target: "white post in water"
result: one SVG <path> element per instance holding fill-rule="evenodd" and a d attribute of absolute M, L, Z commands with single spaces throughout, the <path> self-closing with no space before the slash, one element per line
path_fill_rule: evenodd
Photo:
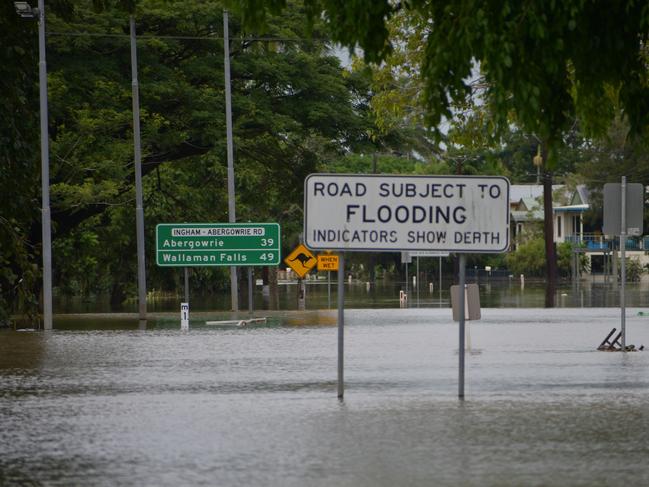
<path fill-rule="evenodd" d="M 626 353 L 625 326 L 625 294 L 626 272 L 625 252 L 626 244 L 626 180 L 626 176 L 622 176 L 621 183 L 621 221 L 620 244 L 621 268 L 620 302 L 621 310 L 621 338 L 622 350 Z"/>
<path fill-rule="evenodd" d="M 459 347 L 458 351 L 459 359 L 459 370 L 458 397 L 464 400 L 465 359 L 465 299 L 466 294 L 465 283 L 465 274 L 466 254 L 460 254 L 459 257 L 459 304 Z"/>
<path fill-rule="evenodd" d="M 229 30 L 228 13 L 226 9 L 223 14 L 224 36 L 224 66 L 225 88 L 226 131 L 227 147 L 227 176 L 228 198 L 228 209 L 229 223 L 236 223 L 236 217 L 233 154 L 232 113 L 231 102 L 230 54 L 229 51 Z M 238 300 L 238 293 L 237 270 L 236 266 L 230 266 L 231 295 L 231 306 L 233 311 L 238 311 L 239 307 Z"/>
<path fill-rule="evenodd" d="M 337 392 L 338 398 L 343 398 L 344 394 L 344 271 L 344 255 L 342 252 L 339 256 L 338 283 L 338 385 Z"/>
<path fill-rule="evenodd" d="M 183 302 L 185 303 L 181 303 L 181 330 L 188 330 L 189 328 L 189 303 L 187 302 Z"/>

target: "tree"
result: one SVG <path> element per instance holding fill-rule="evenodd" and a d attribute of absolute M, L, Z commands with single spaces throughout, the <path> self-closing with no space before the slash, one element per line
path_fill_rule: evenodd
<path fill-rule="evenodd" d="M 134 293 L 135 273 L 131 91 L 128 20 L 131 2 L 87 2 L 74 2 L 74 15 L 61 15 L 62 9 L 48 9 L 48 64 L 50 107 L 51 187 L 55 288 L 59 293 L 82 294 L 110 291 L 117 302 Z M 316 22 L 311 30 L 318 39 L 308 40 L 302 6 L 296 4 L 292 14 L 269 20 L 269 36 L 263 37 L 246 34 L 237 15 L 230 16 L 237 220 L 280 221 L 286 243 L 300 232 L 303 177 L 357 147 L 370 147 L 367 82 L 361 77 L 345 74 Z M 222 15 L 223 6 L 216 2 L 147 0 L 136 3 L 138 45 L 148 277 L 150 289 L 173 289 L 176 283 L 173 273 L 155 268 L 153 247 L 155 223 L 169 221 L 227 221 Z M 0 33 L 11 57 L 2 86 L 9 117 L 0 117 L 0 126 L 18 127 L 1 133 L 3 160 L 9 154 L 0 176 L 2 186 L 0 248 L 0 308 L 6 316 L 10 303 L 27 280 L 36 281 L 38 244 L 40 240 L 38 162 L 38 102 L 35 24 L 17 21 L 12 5 L 6 6 L 0 20 L 9 27 Z M 220 270 L 204 269 L 194 275 L 207 291 L 226 284 Z M 36 304 L 37 289 L 25 286 L 25 295 Z"/>
<path fill-rule="evenodd" d="M 38 278 L 38 263 L 40 255 L 40 230 L 34 239 L 31 231 L 34 223 L 40 229 L 40 180 L 38 100 L 38 38 L 37 23 L 30 19 L 21 19 L 17 15 L 12 2 L 3 2 L 0 8 L 0 126 L 0 326 L 7 322 L 11 310 L 18 310 L 35 319 L 37 311 L 39 283 Z M 63 0 L 53 0 L 48 7 L 64 15 L 69 12 L 69 4 Z"/>
<path fill-rule="evenodd" d="M 545 304 L 552 307 L 556 277 L 556 256 L 549 237 L 552 233 L 551 198 L 552 172 L 556 169 L 557 149 L 562 137 L 578 117 L 586 135 L 603 133 L 615 114 L 614 106 L 619 103 L 634 135 L 645 129 L 649 116 L 649 78 L 646 67 L 646 54 L 643 50 L 649 33 L 649 10 L 645 3 L 629 0 L 603 6 L 595 2 L 561 2 L 501 0 L 487 3 L 476 0 L 451 0 L 444 2 L 417 0 L 406 2 L 379 1 L 313 0 L 307 4 L 311 19 L 324 17 L 333 38 L 351 49 L 360 46 L 367 61 L 380 63 L 393 51 L 394 45 L 388 25 L 392 18 L 403 9 L 409 8 L 426 21 L 427 30 L 420 70 L 425 87 L 423 98 L 429 122 L 439 133 L 442 120 L 453 118 L 452 105 L 462 101 L 471 90 L 470 82 L 474 68 L 478 65 L 487 85 L 485 101 L 493 115 L 494 130 L 501 133 L 507 129 L 512 118 L 525 132 L 536 134 L 541 141 L 544 172 L 544 197 L 548 287 Z M 286 6 L 286 0 L 242 0 L 241 6 L 250 25 L 262 25 L 268 11 L 277 11 Z"/>

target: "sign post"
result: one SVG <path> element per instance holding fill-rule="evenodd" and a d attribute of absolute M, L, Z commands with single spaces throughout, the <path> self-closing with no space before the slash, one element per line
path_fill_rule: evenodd
<path fill-rule="evenodd" d="M 156 265 L 163 267 L 184 267 L 184 295 L 185 301 L 181 306 L 181 327 L 184 322 L 182 316 L 182 306 L 187 306 L 187 316 L 189 307 L 189 267 L 204 266 L 249 266 L 249 309 L 252 313 L 252 266 L 274 266 L 280 264 L 281 238 L 279 223 L 233 223 L 227 224 L 213 223 L 167 223 L 156 225 Z"/>
<path fill-rule="evenodd" d="M 509 247 L 509 182 L 505 177 L 493 176 L 476 177 L 371 175 L 349 174 L 312 174 L 305 179 L 304 234 L 305 245 L 312 250 L 323 250 L 389 252 L 438 250 L 460 254 L 462 295 L 463 302 L 465 253 L 504 253 Z M 344 288 L 341 282 L 345 273 L 342 253 L 340 257 L 338 300 L 338 397 L 343 397 Z M 460 348 L 461 352 L 459 397 L 464 398 L 464 328 L 462 319 L 460 329 Z"/>
<path fill-rule="evenodd" d="M 327 271 L 327 284 L 328 308 L 331 308 L 331 271 L 338 271 L 339 267 L 339 257 L 328 252 L 324 254 L 319 254 L 317 257 L 317 271 Z"/>
<path fill-rule="evenodd" d="M 184 292 L 185 302 L 189 303 L 189 275 L 188 268 L 184 266 Z"/>
<path fill-rule="evenodd" d="M 322 250 L 397 252 L 403 251 L 434 250 L 458 253 L 497 253 L 506 251 L 509 246 L 509 182 L 505 177 L 489 176 L 480 177 L 356 175 L 350 174 L 312 174 L 305 179 L 305 210 L 304 243 L 311 250 Z"/>
<path fill-rule="evenodd" d="M 338 358 L 338 376 L 337 395 L 339 399 L 342 399 L 344 395 L 344 254 L 341 253 L 339 257 L 338 280 Z"/>
<path fill-rule="evenodd" d="M 458 352 L 459 358 L 458 397 L 464 400 L 465 390 L 465 338 L 465 301 L 466 291 L 465 286 L 466 278 L 465 280 L 466 254 L 460 254 L 459 257 L 459 313 L 459 348 Z"/>
<path fill-rule="evenodd" d="M 621 306 L 621 347 L 623 352 L 626 352 L 625 327 L 625 295 L 626 273 L 626 260 L 625 256 L 626 244 L 626 185 L 626 177 L 622 175 L 621 184 L 621 220 L 620 243 L 621 267 L 620 308 Z"/>
<path fill-rule="evenodd" d="M 638 236 L 642 234 L 643 228 L 644 198 L 644 186 L 639 183 L 627 183 L 626 176 L 622 176 L 621 183 L 608 183 L 604 185 L 604 209 L 603 232 L 608 235 L 619 235 L 621 264 L 620 273 L 621 280 L 620 287 L 621 333 L 622 350 L 626 352 L 626 341 L 625 324 L 626 319 L 625 300 L 626 270 L 626 244 L 627 236 Z"/>
<path fill-rule="evenodd" d="M 316 266 L 317 262 L 316 257 L 303 244 L 299 244 L 283 261 L 298 275 L 298 309 L 303 311 L 306 307 L 306 287 L 304 282 L 304 278 L 308 272 Z"/>

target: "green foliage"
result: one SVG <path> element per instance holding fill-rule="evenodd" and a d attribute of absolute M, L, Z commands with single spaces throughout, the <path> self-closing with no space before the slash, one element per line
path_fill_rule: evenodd
<path fill-rule="evenodd" d="M 557 245 L 557 252 L 558 268 L 560 276 L 571 277 L 574 255 L 574 244 L 568 242 L 564 242 Z M 579 271 L 584 272 L 589 270 L 589 260 L 585 253 L 578 253 L 577 265 L 579 266 Z"/>
<path fill-rule="evenodd" d="M 352 49 L 359 45 L 368 62 L 384 61 L 398 43 L 387 26 L 401 9 L 412 8 L 411 18 L 422 18 L 426 27 L 419 69 L 425 84 L 424 98 L 430 125 L 438 131 L 444 119 L 453 118 L 452 106 L 463 102 L 470 93 L 474 70 L 477 62 L 487 85 L 485 99 L 491 108 L 493 126 L 503 132 L 509 127 L 511 114 L 526 132 L 534 133 L 550 144 L 550 162 L 556 162 L 555 145 L 577 116 L 588 134 L 602 134 L 615 114 L 617 103 L 624 110 L 633 131 L 638 132 L 645 128 L 649 115 L 649 85 L 643 49 L 649 33 L 649 9 L 644 2 L 629 0 L 609 5 L 605 8 L 595 2 L 562 2 L 501 0 L 487 3 L 475 0 L 455 0 L 443 2 L 416 0 L 404 3 L 387 0 L 373 1 L 313 0 L 308 2 L 310 18 L 326 17 L 333 38 Z M 278 10 L 287 4 L 281 0 L 265 5 L 257 0 L 241 0 L 241 5 L 249 21 L 255 25 L 263 22 L 266 9 Z"/>
<path fill-rule="evenodd" d="M 47 39 L 50 124 L 51 193 L 55 291 L 66 294 L 111 293 L 116 303 L 135 293 L 136 261 L 129 17 L 134 1 L 65 2 L 47 11 L 49 35 Z M 371 149 L 378 146 L 370 140 L 373 123 L 368 111 L 369 84 L 362 75 L 344 72 L 326 41 L 307 41 L 308 29 L 317 38 L 322 36 L 322 21 L 304 25 L 305 6 L 294 3 L 292 11 L 277 18 L 269 16 L 267 34 L 274 39 L 249 38 L 236 15 L 230 15 L 230 42 L 237 212 L 237 221 L 277 221 L 282 225 L 284 242 L 289 245 L 301 231 L 303 179 L 357 148 Z M 173 221 L 228 221 L 222 25 L 223 6 L 220 2 L 145 0 L 137 3 L 135 14 L 137 24 L 148 286 L 152 289 L 170 289 L 178 285 L 174 271 L 154 267 L 154 224 Z M 17 22 L 11 3 L 1 7 L 3 57 L 2 109 L 14 117 L 0 117 L 1 188 L 0 284 L 2 316 L 7 316 L 18 292 L 32 298 L 38 294 L 35 272 L 40 234 L 39 205 L 38 122 L 36 24 Z M 219 289 L 228 283 L 223 269 L 200 269 L 191 280 L 205 291 Z M 407 140 L 403 133 L 384 137 L 383 148 Z"/>
<path fill-rule="evenodd" d="M 543 238 L 533 238 L 518 245 L 515 251 L 507 254 L 506 259 L 507 266 L 514 275 L 524 274 L 526 276 L 540 277 L 543 273 L 545 268 L 545 250 Z"/>
<path fill-rule="evenodd" d="M 37 311 L 36 300 L 32 298 L 38 291 L 38 278 L 37 265 L 40 249 L 39 233 L 40 229 L 40 168 L 38 146 L 39 135 L 38 102 L 38 84 L 37 23 L 17 18 L 12 2 L 1 2 L 0 7 L 0 226 L 0 324 L 7 321 L 12 311 L 24 312 L 33 316 Z"/>
<path fill-rule="evenodd" d="M 424 162 L 397 156 L 377 155 L 376 158 L 370 154 L 349 154 L 326 165 L 324 168 L 327 172 L 342 173 L 363 173 L 372 174 L 376 168 L 376 173 L 381 174 L 448 174 L 449 170 L 448 166 L 444 162 L 438 161 Z"/>
<path fill-rule="evenodd" d="M 527 276 L 538 277 L 543 275 L 545 268 L 545 246 L 543 236 L 535 236 L 521 243 L 517 246 L 516 250 L 506 255 L 505 259 L 507 266 L 515 275 L 522 274 Z M 557 245 L 557 260 L 559 274 L 564 277 L 571 277 L 573 258 L 573 245 L 569 242 L 564 242 Z M 588 264 L 588 260 L 584 253 L 580 253 L 578 263 L 581 271 L 587 270 Z"/>
<path fill-rule="evenodd" d="M 629 282 L 639 282 L 642 276 L 646 271 L 637 259 L 630 258 L 626 258 L 626 267 L 625 265 L 626 281 Z M 618 275 L 621 279 L 620 271 L 622 270 L 618 269 Z"/>

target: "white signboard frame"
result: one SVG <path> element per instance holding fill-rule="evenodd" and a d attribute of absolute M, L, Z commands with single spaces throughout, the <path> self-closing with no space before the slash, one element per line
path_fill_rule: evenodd
<path fill-rule="evenodd" d="M 510 215 L 509 200 L 510 184 L 507 178 L 499 176 L 424 176 L 341 174 L 311 174 L 305 179 L 304 244 L 311 249 L 318 250 L 395 252 L 404 251 L 440 251 L 460 253 L 498 253 L 507 251 L 510 244 Z"/>

